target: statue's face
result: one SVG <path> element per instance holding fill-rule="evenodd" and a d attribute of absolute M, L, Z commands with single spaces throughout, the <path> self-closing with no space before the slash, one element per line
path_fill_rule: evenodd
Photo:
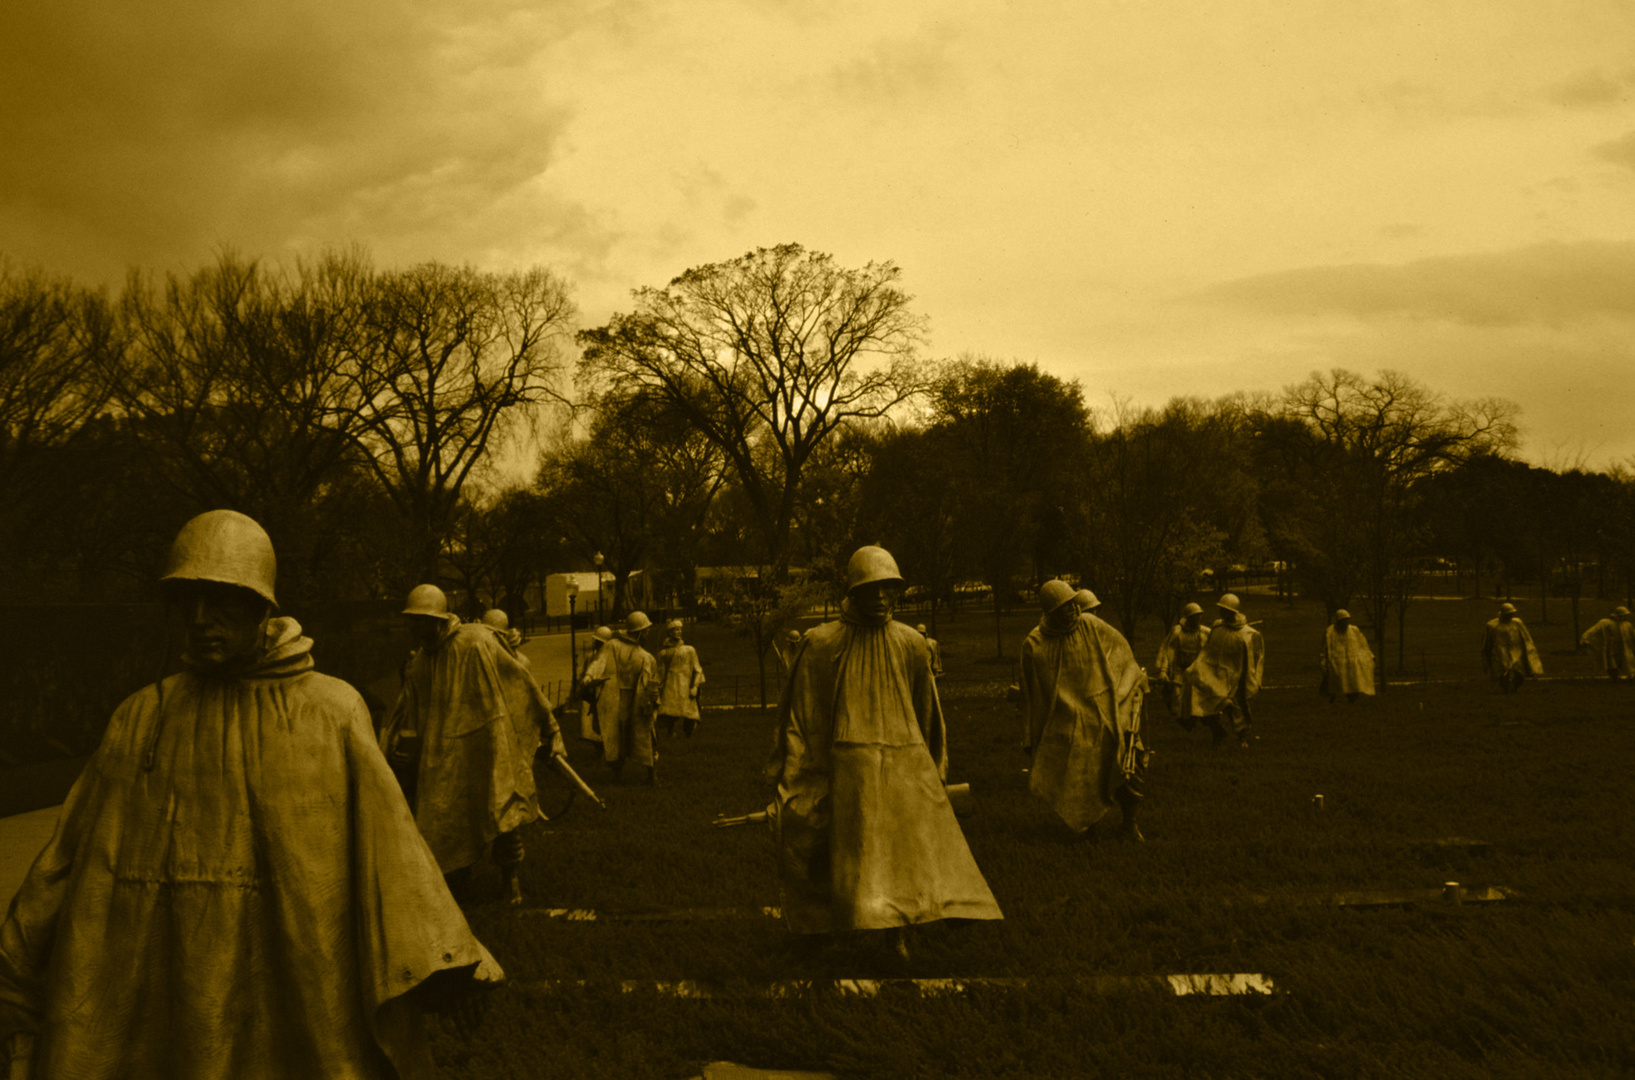
<path fill-rule="evenodd" d="M 1188 631 L 1195 631 L 1199 628 L 1202 618 L 1202 612 L 1185 615 L 1184 628 Z"/>
<path fill-rule="evenodd" d="M 225 669 L 247 658 L 259 648 L 262 640 L 262 629 L 269 612 L 269 606 L 263 598 L 244 588 L 217 582 L 187 581 L 175 583 L 170 592 L 170 603 L 181 621 L 187 644 L 187 654 L 198 667 L 207 671 Z"/>
<path fill-rule="evenodd" d="M 436 616 L 418 615 L 407 615 L 406 618 L 411 638 L 416 646 L 423 648 L 429 648 L 435 645 L 447 621 Z"/>
<path fill-rule="evenodd" d="M 875 582 L 858 586 L 848 594 L 859 616 L 878 621 L 889 618 L 893 612 L 900 593 L 900 586 L 890 582 Z"/>
<path fill-rule="evenodd" d="M 1349 627 L 1350 623 L 1349 618 L 1337 618 L 1334 624 L 1337 629 L 1343 632 Z"/>
<path fill-rule="evenodd" d="M 1063 631 L 1069 630 L 1084 612 L 1075 601 L 1069 601 L 1058 606 L 1045 614 L 1045 622 L 1052 630 Z"/>

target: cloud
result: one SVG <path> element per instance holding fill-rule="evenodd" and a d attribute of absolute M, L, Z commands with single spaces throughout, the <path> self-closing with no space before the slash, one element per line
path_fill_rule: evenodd
<path fill-rule="evenodd" d="M 1617 139 L 1595 145 L 1590 149 L 1593 155 L 1611 163 L 1635 169 L 1635 131 L 1631 131 Z"/>
<path fill-rule="evenodd" d="M 1545 100 L 1562 107 L 1572 109 L 1593 109 L 1604 108 L 1627 102 L 1635 91 L 1635 69 L 1628 69 L 1611 76 L 1602 69 L 1596 68 L 1580 72 L 1567 79 L 1546 88 L 1544 94 Z"/>
<path fill-rule="evenodd" d="M 1196 298 L 1281 315 L 1347 315 L 1364 320 L 1393 317 L 1443 320 L 1470 325 L 1551 325 L 1600 317 L 1635 318 L 1635 242 L 1588 241 L 1544 244 L 1499 252 L 1428 258 L 1395 265 L 1373 264 L 1309 267 L 1228 281 L 1199 293 Z"/>
<path fill-rule="evenodd" d="M 77 261 L 51 250 L 52 259 L 106 270 L 133 263 L 192 261 L 216 243 L 269 253 L 316 234 L 326 242 L 457 232 L 527 185 L 548 166 L 568 117 L 553 102 L 538 55 L 586 18 L 575 0 L 540 6 L 516 0 L 283 0 L 227 5 L 207 0 L 14 0 L 0 9 L 0 139 L 0 215 L 15 243 L 81 245 Z M 504 229 L 488 224 L 495 241 Z"/>
<path fill-rule="evenodd" d="M 830 77 L 834 87 L 843 97 L 862 103 L 900 103 L 904 101 L 943 95 L 960 87 L 961 77 L 949 53 L 959 38 L 959 31 L 949 24 L 940 24 L 915 34 L 876 41 L 862 54 L 833 70 Z"/>

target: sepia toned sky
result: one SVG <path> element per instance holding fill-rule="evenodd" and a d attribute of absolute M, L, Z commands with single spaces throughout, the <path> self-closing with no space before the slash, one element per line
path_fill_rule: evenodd
<path fill-rule="evenodd" d="M 223 247 L 279 258 L 358 241 L 383 264 L 435 258 L 501 268 L 548 262 L 573 281 L 588 325 L 626 306 L 631 287 L 663 284 L 688 267 L 789 240 L 834 253 L 843 265 L 893 259 L 930 324 L 933 355 L 975 352 L 1030 361 L 1083 383 L 1092 405 L 1280 388 L 1319 368 L 1401 369 L 1453 397 L 1504 396 L 1520 403 L 1529 459 L 1601 467 L 1635 456 L 1635 8 L 1625 0 L 1325 3 L 1104 0 L 878 4 L 836 0 L 303 0 L 222 4 L 209 0 L 11 0 L 0 10 L 0 248 L 11 260 L 117 284 L 127 266 L 190 269 Z"/>

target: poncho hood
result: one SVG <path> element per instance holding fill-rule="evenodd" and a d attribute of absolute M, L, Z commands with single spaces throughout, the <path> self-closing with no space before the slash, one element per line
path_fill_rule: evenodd
<path fill-rule="evenodd" d="M 267 620 L 263 628 L 263 645 L 243 666 L 235 665 L 224 671 L 213 671 L 201 668 L 191 656 L 185 652 L 181 658 L 184 665 L 206 678 L 283 678 L 314 669 L 311 653 L 314 640 L 303 635 L 301 625 L 292 617 L 275 617 Z"/>

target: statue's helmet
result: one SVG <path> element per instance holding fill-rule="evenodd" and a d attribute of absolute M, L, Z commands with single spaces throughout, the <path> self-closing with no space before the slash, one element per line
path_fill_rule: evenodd
<path fill-rule="evenodd" d="M 632 611 L 627 615 L 624 628 L 627 634 L 636 634 L 646 630 L 652 626 L 650 618 L 644 613 L 640 611 Z"/>
<path fill-rule="evenodd" d="M 927 624 L 921 623 L 915 626 L 917 632 L 923 635 L 927 635 L 928 631 Z"/>
<path fill-rule="evenodd" d="M 1621 617 L 1629 615 L 1630 613 L 1628 608 L 1620 605 L 1614 608 L 1611 614 L 1616 617 Z"/>
<path fill-rule="evenodd" d="M 1090 611 L 1102 604 L 1092 591 L 1088 589 L 1081 589 L 1075 594 L 1075 599 L 1082 611 Z"/>
<path fill-rule="evenodd" d="M 1048 614 L 1065 604 L 1074 600 L 1076 595 L 1072 587 L 1065 582 L 1058 579 L 1053 579 L 1042 584 L 1037 592 L 1040 605 L 1042 611 Z"/>
<path fill-rule="evenodd" d="M 1241 613 L 1241 603 L 1236 594 L 1230 593 L 1224 593 L 1217 601 L 1217 607 L 1222 608 L 1237 613 Z"/>
<path fill-rule="evenodd" d="M 666 631 L 672 633 L 680 633 L 684 628 L 683 620 L 679 618 L 672 618 L 666 622 L 665 627 Z"/>
<path fill-rule="evenodd" d="M 791 643 L 799 642 L 802 638 L 802 632 L 796 629 L 790 629 L 786 635 L 786 640 Z"/>
<path fill-rule="evenodd" d="M 1195 615 L 1202 615 L 1202 610 L 1201 606 L 1194 602 L 1190 602 L 1182 609 L 1182 616 L 1183 618 Z"/>
<path fill-rule="evenodd" d="M 903 579 L 892 555 L 882 547 L 870 545 L 858 549 L 850 558 L 847 569 L 847 588 L 849 592 L 861 586 L 877 582 L 886 582 L 902 585 Z"/>
<path fill-rule="evenodd" d="M 1344 608 L 1335 610 L 1334 617 L 1335 621 L 1348 620 L 1351 618 L 1350 613 Z"/>
<path fill-rule="evenodd" d="M 508 615 L 502 609 L 488 609 L 481 618 L 483 623 L 497 630 L 508 630 L 510 625 Z"/>
<path fill-rule="evenodd" d="M 1501 614 L 1514 614 L 1517 610 L 1513 603 L 1506 602 L 1501 604 L 1499 610 Z"/>
<path fill-rule="evenodd" d="M 196 516 L 184 524 L 173 542 L 161 582 L 182 581 L 208 581 L 238 586 L 257 594 L 275 608 L 276 557 L 270 538 L 264 529 L 250 517 L 232 510 L 214 510 Z"/>
<path fill-rule="evenodd" d="M 449 614 L 447 598 L 443 590 L 432 584 L 421 584 L 414 587 L 409 593 L 402 614 L 435 617 L 441 618 Z"/>
<path fill-rule="evenodd" d="M 597 627 L 593 633 L 593 637 L 597 640 L 604 642 L 611 641 L 614 636 L 612 629 L 606 625 Z"/>

